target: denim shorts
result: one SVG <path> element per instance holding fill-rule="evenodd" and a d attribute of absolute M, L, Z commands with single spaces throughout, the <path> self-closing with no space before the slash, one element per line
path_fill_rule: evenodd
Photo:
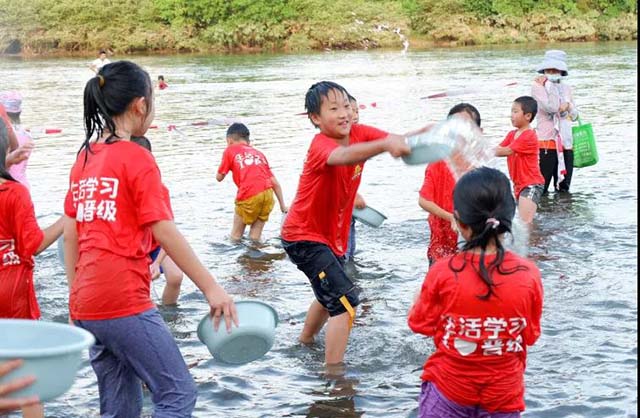
<path fill-rule="evenodd" d="M 344 271 L 344 259 L 335 255 L 327 245 L 321 243 L 308 241 L 300 241 L 290 242 L 282 240 L 283 246 L 292 262 L 308 277 L 317 301 L 328 310 L 330 316 L 336 316 L 348 312 L 353 319 L 355 313 L 353 308 L 360 304 L 359 296 L 360 290 L 351 280 Z"/>
<path fill-rule="evenodd" d="M 520 197 L 528 198 L 538 205 L 541 199 L 544 189 L 544 185 L 531 185 L 522 189 L 519 196 Z"/>

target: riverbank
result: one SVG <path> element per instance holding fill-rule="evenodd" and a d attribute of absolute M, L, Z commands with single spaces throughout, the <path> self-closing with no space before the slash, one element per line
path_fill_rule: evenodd
<path fill-rule="evenodd" d="M 554 6 L 549 5 L 527 9 L 525 3 L 506 0 L 501 2 L 460 0 L 441 4 L 433 0 L 334 1 L 330 4 L 319 0 L 257 0 L 240 8 L 240 0 L 230 0 L 221 5 L 214 2 L 193 2 L 184 6 L 177 0 L 114 0 L 108 5 L 80 0 L 37 0 L 18 5 L 7 0 L 0 0 L 0 52 L 25 56 L 93 56 L 100 48 L 111 48 L 117 55 L 140 53 L 210 53 L 300 52 L 314 50 L 348 50 L 383 48 L 403 48 L 407 40 L 412 47 L 502 44 L 533 42 L 563 42 L 609 40 L 637 40 L 637 7 L 622 0 L 600 1 L 593 5 L 587 0 L 578 1 L 586 10 L 561 4 Z"/>

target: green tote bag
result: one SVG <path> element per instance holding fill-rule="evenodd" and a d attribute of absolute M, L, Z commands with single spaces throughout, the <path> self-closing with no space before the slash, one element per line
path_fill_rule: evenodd
<path fill-rule="evenodd" d="M 573 143 L 573 149 L 574 157 L 573 166 L 578 168 L 591 166 L 596 164 L 599 160 L 596 145 L 595 138 L 591 123 L 582 123 L 578 116 L 578 125 L 572 127 Z"/>

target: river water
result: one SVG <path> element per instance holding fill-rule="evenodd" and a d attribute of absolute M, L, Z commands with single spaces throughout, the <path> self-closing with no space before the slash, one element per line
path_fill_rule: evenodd
<path fill-rule="evenodd" d="M 303 115 L 305 91 L 312 83 L 326 78 L 343 84 L 366 108 L 361 111 L 361 122 L 399 133 L 442 119 L 453 104 L 468 100 L 481 111 L 485 135 L 498 143 L 510 129 L 510 105 L 516 96 L 528 94 L 535 67 L 542 61 L 544 46 L 520 45 L 511 47 L 437 49 L 422 51 L 325 52 L 306 55 L 196 56 L 135 57 L 155 78 L 162 73 L 171 87 L 157 94 L 156 128 L 148 133 L 171 196 L 177 223 L 203 261 L 236 299 L 258 298 L 272 304 L 281 316 L 274 347 L 263 359 L 236 368 L 216 363 L 196 337 L 196 325 L 206 311 L 206 301 L 189 280 L 184 282 L 178 308 L 161 308 L 197 383 L 200 393 L 194 417 L 416 417 L 421 365 L 434 348 L 431 340 L 411 333 L 406 324 L 406 313 L 427 269 L 426 252 L 429 236 L 425 213 L 416 205 L 425 167 L 407 165 L 384 154 L 367 162 L 360 191 L 369 205 L 385 213 L 389 219 L 378 229 L 357 225 L 358 251 L 352 273 L 363 289 L 364 300 L 346 352 L 347 373 L 339 379 L 323 375 L 323 341 L 311 349 L 296 343 L 312 293 L 305 277 L 288 261 L 277 241 L 281 217 L 276 210 L 265 229 L 266 246 L 259 250 L 229 243 L 235 188 L 229 177 L 221 184 L 213 180 L 225 145 L 223 126 L 189 127 L 188 122 L 224 117 L 246 118 L 255 145 L 265 152 L 289 202 L 293 199 L 305 153 L 315 130 Z M 528 417 L 637 417 L 637 47 L 635 43 L 554 44 L 568 52 L 569 80 L 584 122 L 592 122 L 601 158 L 596 166 L 575 170 L 571 196 L 551 195 L 542 202 L 530 240 L 529 255 L 541 268 L 545 292 L 543 334 L 528 356 L 526 404 Z M 23 60 L 4 58 L 0 59 L 0 90 L 16 89 L 24 93 L 23 123 L 35 127 L 61 127 L 62 135 L 38 137 L 28 170 L 36 212 L 43 226 L 61 213 L 69 170 L 82 139 L 82 89 L 91 74 L 82 59 Z M 67 288 L 63 269 L 53 247 L 37 257 L 36 288 L 44 320 L 66 321 Z M 99 412 L 96 379 L 86 360 L 71 391 L 46 406 L 48 417 L 95 417 Z M 420 101 L 421 97 L 449 89 L 476 88 L 460 96 Z M 162 292 L 163 280 L 154 282 L 154 299 Z M 184 125 L 179 133 L 166 130 L 167 124 Z M 143 414 L 152 414 L 147 395 Z M 507 172 L 504 160 L 497 165 Z"/>

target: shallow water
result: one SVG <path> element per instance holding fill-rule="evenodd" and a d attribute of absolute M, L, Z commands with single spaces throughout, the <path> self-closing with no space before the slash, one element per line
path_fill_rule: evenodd
<path fill-rule="evenodd" d="M 425 166 L 409 166 L 384 154 L 367 163 L 360 192 L 369 204 L 389 217 L 380 229 L 357 225 L 358 249 L 356 264 L 350 270 L 365 292 L 346 355 L 347 371 L 341 379 L 323 375 L 323 342 L 310 349 L 296 343 L 312 293 L 307 281 L 286 258 L 277 241 L 280 217 L 275 211 L 265 230 L 266 246 L 259 250 L 229 243 L 235 188 L 230 178 L 219 184 L 213 179 L 224 147 L 224 127 L 181 127 L 180 133 L 167 132 L 166 125 L 224 117 L 246 117 L 256 146 L 265 152 L 288 200 L 292 200 L 313 129 L 302 113 L 305 90 L 314 82 L 326 78 L 343 84 L 366 108 L 361 111 L 361 122 L 399 133 L 442 119 L 452 105 L 465 100 L 480 108 L 485 135 L 499 142 L 510 129 L 509 112 L 513 98 L 529 93 L 529 83 L 545 49 L 523 45 L 513 47 L 442 49 L 426 51 L 341 52 L 299 55 L 136 57 L 155 79 L 162 73 L 171 87 L 157 94 L 156 122 L 161 128 L 148 133 L 171 196 L 177 223 L 204 262 L 236 299 L 257 298 L 274 305 L 281 318 L 273 350 L 259 361 L 236 368 L 217 364 L 196 337 L 196 325 L 206 311 L 206 302 L 191 282 L 185 280 L 178 308 L 161 309 L 198 384 L 199 397 L 194 417 L 415 417 L 421 365 L 434 348 L 430 340 L 410 333 L 404 316 L 427 269 L 425 255 L 429 235 L 425 215 L 416 204 Z M 551 196 L 543 201 L 531 235 L 529 253 L 542 270 L 545 295 L 542 336 L 528 355 L 526 417 L 637 417 L 637 48 L 636 43 L 560 44 L 569 54 L 570 80 L 584 121 L 593 123 L 601 160 L 596 166 L 575 171 L 571 195 Z M 0 89 L 19 89 L 25 94 L 23 120 L 26 125 L 64 128 L 62 135 L 39 138 L 28 168 L 36 211 L 44 226 L 61 213 L 69 170 L 82 139 L 82 88 L 91 74 L 83 61 L 72 59 L 25 61 L 4 58 L 0 59 Z M 44 319 L 65 322 L 67 297 L 66 280 L 54 246 L 37 257 L 36 288 Z M 48 417 L 96 417 L 99 411 L 96 380 L 90 365 L 85 362 L 71 391 L 47 406 Z M 478 87 L 474 93 L 425 101 L 418 98 L 446 90 Z M 162 280 L 154 282 L 154 294 L 162 294 Z M 148 397 L 143 414 L 151 415 Z M 514 87 L 495 87 L 516 80 Z M 497 165 L 506 171 L 504 160 Z"/>

